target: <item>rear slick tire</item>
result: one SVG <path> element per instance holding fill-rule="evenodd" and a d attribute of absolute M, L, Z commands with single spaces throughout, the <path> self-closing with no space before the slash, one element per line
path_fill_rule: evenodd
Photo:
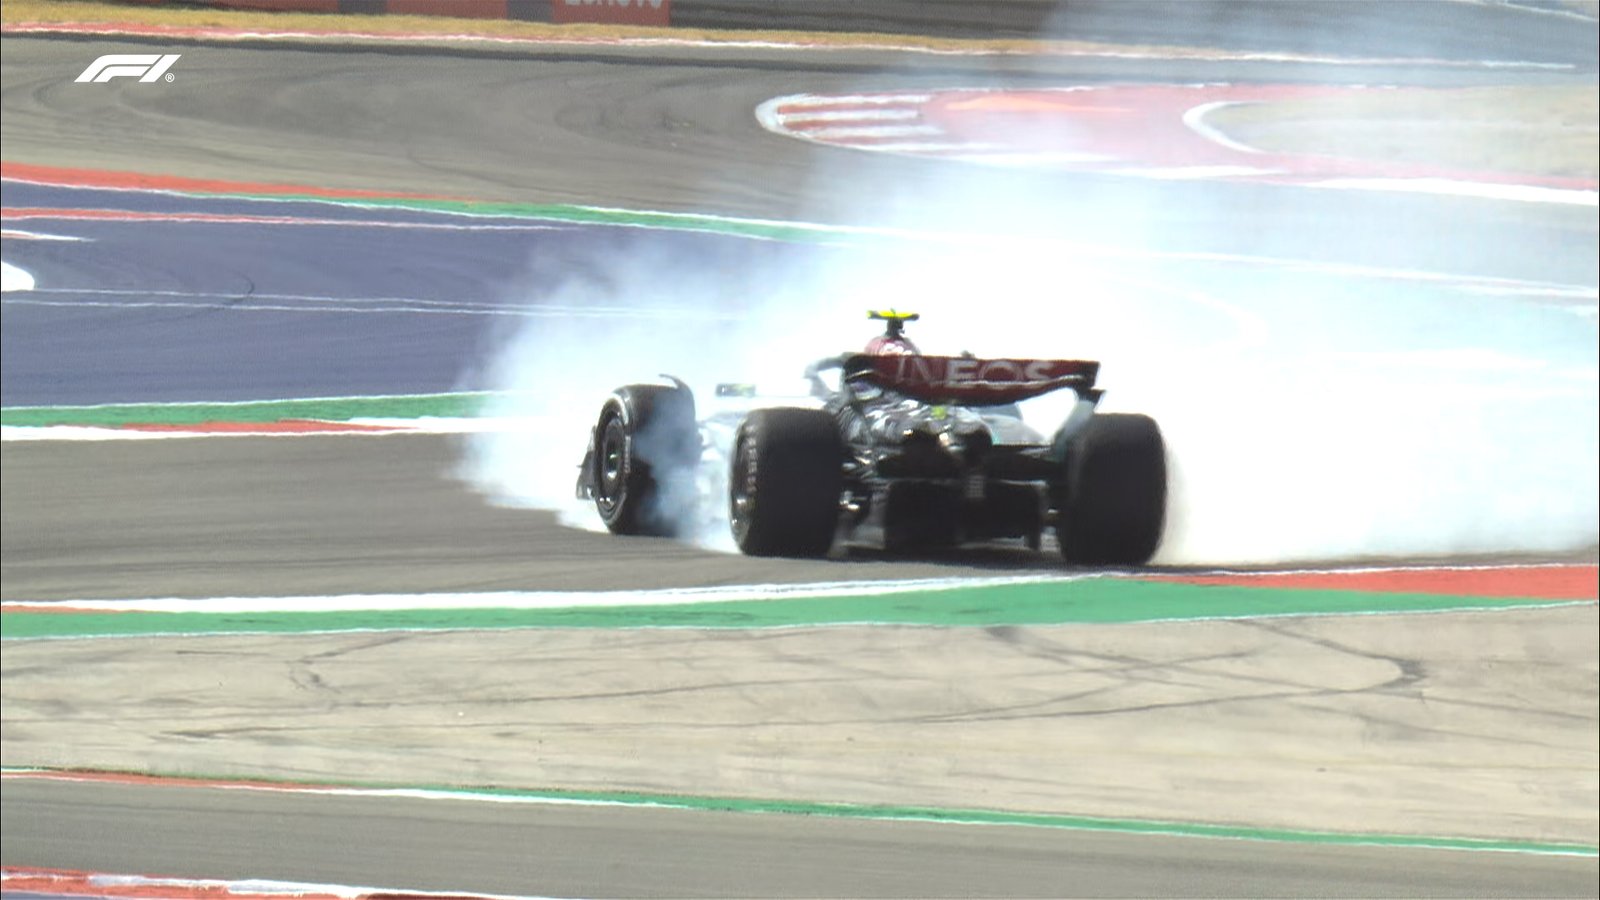
<path fill-rule="evenodd" d="M 752 411 L 736 434 L 728 487 L 730 528 L 738 548 L 748 556 L 823 557 L 830 551 L 839 519 L 839 501 L 843 486 L 842 467 L 845 449 L 835 419 L 824 410 L 781 408 Z"/>
<path fill-rule="evenodd" d="M 1103 414 L 1092 417 L 1084 430 L 1068 446 L 1065 464 L 1064 502 L 1059 505 L 1056 533 L 1064 561 L 1078 565 L 1115 565 L 1134 566 L 1146 564 L 1158 549 L 1164 527 L 1167 495 L 1167 475 L 1164 440 L 1154 419 L 1138 414 Z"/>

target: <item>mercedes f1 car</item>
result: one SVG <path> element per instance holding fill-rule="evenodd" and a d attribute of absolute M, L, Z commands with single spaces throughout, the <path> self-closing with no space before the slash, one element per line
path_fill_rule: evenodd
<path fill-rule="evenodd" d="M 874 542 L 893 552 L 926 552 L 969 542 L 1018 539 L 1037 550 L 1052 529 L 1063 558 L 1073 564 L 1140 565 L 1152 558 L 1162 535 L 1167 493 L 1165 446 L 1158 425 L 1145 415 L 1096 413 L 1102 390 L 1094 386 L 1100 363 L 1084 360 L 923 356 L 903 333 L 916 313 L 871 312 L 887 329 L 861 353 L 829 357 L 807 368 L 811 396 L 776 406 L 746 385 L 718 385 L 715 412 L 697 418 L 695 398 L 686 383 L 667 375 L 672 384 L 636 384 L 619 388 L 605 401 L 595 422 L 577 482 L 577 496 L 590 500 L 613 533 L 670 535 L 682 532 L 713 503 L 725 503 L 733 539 L 743 553 L 760 556 L 815 557 L 827 555 L 837 541 Z M 1018 403 L 1057 390 L 1071 390 L 1077 400 L 1061 425 L 1048 437 L 1022 422 Z"/>

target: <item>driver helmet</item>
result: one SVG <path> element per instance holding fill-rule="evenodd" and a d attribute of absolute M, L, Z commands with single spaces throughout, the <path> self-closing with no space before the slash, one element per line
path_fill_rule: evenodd
<path fill-rule="evenodd" d="M 920 355 L 920 352 L 910 339 L 900 335 L 893 336 L 885 334 L 873 338 L 867 345 L 864 352 L 869 355 L 876 356 L 909 355 Z"/>

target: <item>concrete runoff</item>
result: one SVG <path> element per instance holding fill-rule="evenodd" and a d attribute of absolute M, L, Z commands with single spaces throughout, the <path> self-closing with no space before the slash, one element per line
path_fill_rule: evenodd
<path fill-rule="evenodd" d="M 1500 612 L 1018 628 L 845 627 L 767 631 L 573 630 L 107 639 L 10 643 L 5 652 L 3 753 L 8 766 L 73 767 L 275 779 L 596 790 L 1038 812 L 1229 824 L 1264 828 L 1469 837 L 1595 845 L 1597 839 L 1596 608 L 1588 606 Z"/>

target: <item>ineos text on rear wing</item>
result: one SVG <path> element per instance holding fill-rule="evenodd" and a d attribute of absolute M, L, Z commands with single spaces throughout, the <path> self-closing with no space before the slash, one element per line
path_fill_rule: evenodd
<path fill-rule="evenodd" d="M 874 385 L 927 403 L 972 406 L 1004 405 L 1018 402 L 1065 388 L 1071 388 L 1081 396 L 1091 392 L 1100 364 L 1094 361 L 1075 360 L 1005 359 L 908 355 L 871 356 L 862 354 L 852 356 L 843 362 L 847 379 L 863 379 Z"/>

